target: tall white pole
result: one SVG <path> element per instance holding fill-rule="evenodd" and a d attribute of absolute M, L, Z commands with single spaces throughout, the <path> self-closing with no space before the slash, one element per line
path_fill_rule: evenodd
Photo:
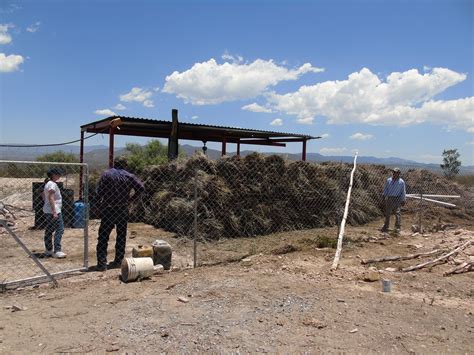
<path fill-rule="evenodd" d="M 351 171 L 349 188 L 348 189 L 346 201 L 343 218 L 341 222 L 340 229 L 338 237 L 337 249 L 331 269 L 332 270 L 336 270 L 338 266 L 340 257 L 341 256 L 343 239 L 346 220 L 347 218 L 350 201 L 351 194 L 353 183 L 353 179 L 354 173 L 356 169 L 356 163 L 358 152 L 356 152 L 354 158 L 354 163 L 352 171 Z"/>

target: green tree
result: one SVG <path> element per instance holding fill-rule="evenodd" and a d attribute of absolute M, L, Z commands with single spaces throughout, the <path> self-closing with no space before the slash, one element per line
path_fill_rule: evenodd
<path fill-rule="evenodd" d="M 129 168 L 135 173 L 142 173 L 145 167 L 152 165 L 158 165 L 162 164 L 167 163 L 168 159 L 167 154 L 167 147 L 163 145 L 160 141 L 156 140 L 150 140 L 147 144 L 143 146 L 139 144 L 133 143 L 127 143 L 125 148 L 127 152 L 126 154 Z"/>
<path fill-rule="evenodd" d="M 442 154 L 443 160 L 443 164 L 440 165 L 443 171 L 445 176 L 450 179 L 454 178 L 459 172 L 461 164 L 461 163 L 460 159 L 459 161 L 460 155 L 457 151 L 457 149 L 451 149 L 447 150 L 444 150 Z"/>
<path fill-rule="evenodd" d="M 75 154 L 62 151 L 56 151 L 58 152 L 48 153 L 37 157 L 36 160 L 40 162 L 55 162 L 74 163 L 78 163 L 79 161 L 78 157 Z"/>

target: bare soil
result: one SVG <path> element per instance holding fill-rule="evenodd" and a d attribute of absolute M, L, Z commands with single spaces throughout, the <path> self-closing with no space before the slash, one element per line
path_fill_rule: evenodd
<path fill-rule="evenodd" d="M 59 281 L 60 287 L 54 289 L 48 284 L 12 290 L 0 294 L 0 353 L 22 352 L 71 353 L 78 352 L 169 353 L 219 352 L 252 353 L 258 352 L 289 353 L 347 352 L 352 353 L 471 353 L 474 345 L 474 293 L 473 272 L 443 277 L 443 272 L 455 266 L 450 263 L 409 273 L 385 270 L 416 264 L 428 258 L 363 265 L 360 260 L 391 255 L 406 255 L 442 247 L 448 248 L 474 237 L 472 227 L 455 227 L 423 236 L 407 230 L 411 221 L 406 221 L 407 229 L 398 234 L 383 234 L 376 232 L 381 220 L 366 226 L 348 229 L 340 267 L 336 272 L 329 272 L 335 249 L 319 247 L 325 236 L 335 239 L 337 228 L 319 229 L 275 234 L 256 238 L 227 239 L 198 245 L 198 268 L 192 269 L 192 242 L 143 224 L 130 224 L 127 253 L 137 244 L 147 244 L 158 238 L 167 240 L 173 247 L 173 270 L 145 280 L 126 284 L 120 281 L 118 269 L 105 272 L 87 272 Z M 381 278 L 392 281 L 392 292 L 382 293 Z M 91 248 L 95 246 L 97 221 L 93 221 L 90 228 Z M 474 251 L 472 246 L 454 259 L 472 258 Z M 81 261 L 81 255 L 72 253 L 69 262 Z M 64 262 L 59 260 L 47 260 L 52 263 Z M 92 251 L 90 256 L 92 265 L 94 256 Z"/>

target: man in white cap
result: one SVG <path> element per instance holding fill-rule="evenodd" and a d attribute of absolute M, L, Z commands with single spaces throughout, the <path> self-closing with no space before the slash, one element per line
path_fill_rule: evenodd
<path fill-rule="evenodd" d="M 405 204 L 406 194 L 406 188 L 404 180 L 400 178 L 400 168 L 392 168 L 392 177 L 388 178 L 385 185 L 384 189 L 383 194 L 385 201 L 385 221 L 381 231 L 386 233 L 389 229 L 390 218 L 394 210 L 396 215 L 395 228 L 398 232 L 401 227 L 401 206 Z"/>

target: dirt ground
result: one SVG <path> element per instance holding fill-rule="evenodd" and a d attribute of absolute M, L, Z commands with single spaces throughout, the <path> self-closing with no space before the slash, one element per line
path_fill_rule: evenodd
<path fill-rule="evenodd" d="M 173 247 L 173 269 L 142 281 L 125 284 L 119 280 L 119 270 L 80 273 L 70 278 L 59 280 L 59 288 L 53 288 L 48 284 L 12 290 L 0 294 L 0 353 L 22 352 L 73 353 L 78 352 L 167 353 L 215 352 L 252 353 L 258 352 L 291 353 L 347 352 L 352 353 L 471 353 L 474 346 L 474 293 L 473 272 L 443 277 L 443 272 L 452 268 L 457 258 L 472 258 L 474 250 L 472 246 L 449 263 L 405 273 L 394 269 L 425 262 L 428 258 L 361 265 L 362 259 L 394 255 L 405 255 L 453 246 L 474 238 L 472 226 L 453 227 L 423 236 L 412 233 L 407 226 L 399 235 L 378 233 L 379 220 L 369 226 L 348 229 L 340 267 L 336 272 L 329 272 L 335 249 L 321 247 L 326 236 L 334 238 L 338 229 L 318 229 L 269 235 L 264 237 L 223 240 L 211 243 L 200 242 L 198 248 L 198 268 L 192 269 L 192 241 L 175 238 L 170 234 L 142 224 L 131 224 L 127 251 L 139 244 L 149 243 L 158 238 L 167 240 Z M 390 293 L 382 293 L 381 279 L 389 279 L 393 285 Z M 96 233 L 98 223 L 92 221 L 90 235 Z"/>

